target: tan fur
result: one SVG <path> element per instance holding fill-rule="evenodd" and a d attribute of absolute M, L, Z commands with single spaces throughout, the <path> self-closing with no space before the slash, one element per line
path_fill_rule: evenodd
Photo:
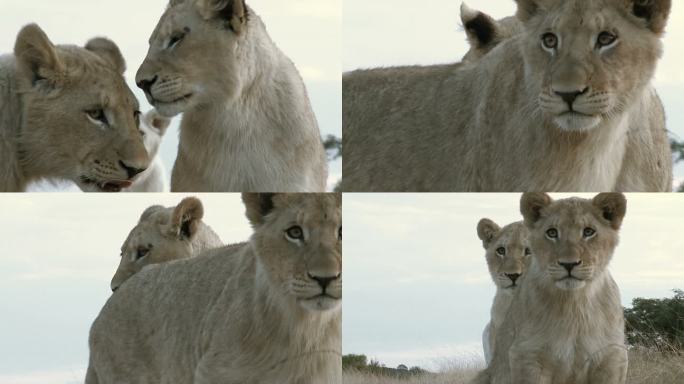
<path fill-rule="evenodd" d="M 522 222 L 511 223 L 501 228 L 495 223 L 489 219 L 482 219 L 478 224 L 477 230 L 478 236 L 483 242 L 483 246 L 486 251 L 485 256 L 489 272 L 496 287 L 496 292 L 491 309 L 491 319 L 483 331 L 483 348 L 487 365 L 491 362 L 493 348 L 496 338 L 496 334 L 502 325 L 516 289 L 519 287 L 529 263 L 531 254 L 528 237 L 528 231 Z"/>
<path fill-rule="evenodd" d="M 187 0 L 171 2 L 152 35 L 148 55 L 138 71 L 136 81 L 159 112 L 167 117 L 183 113 L 178 154 L 172 174 L 171 191 L 322 192 L 326 188 L 327 162 L 317 123 L 302 80 L 294 65 L 272 42 L 260 18 L 241 0 Z M 174 46 L 170 41 L 180 38 Z"/>
<path fill-rule="evenodd" d="M 650 17 L 636 17 L 632 2 L 624 0 L 529 0 L 539 6 L 524 20 L 524 31 L 500 43 L 479 59 L 476 65 L 459 64 L 424 67 L 400 67 L 351 72 L 343 76 L 343 138 L 345 151 L 343 190 L 348 191 L 517 191 L 524 190 L 569 191 L 671 191 L 672 165 L 664 123 L 662 106 L 650 82 L 662 50 L 661 29 L 650 29 L 651 20 L 666 20 L 669 1 L 660 0 L 649 3 L 654 7 Z M 600 52 L 593 43 L 600 32 L 615 29 L 619 37 L 617 46 Z M 558 51 L 552 54 L 542 48 L 540 36 L 549 29 L 562 36 Z M 583 87 L 589 88 L 574 101 L 573 109 L 587 115 L 565 113 L 569 107 L 556 92 L 568 92 Z"/>
<path fill-rule="evenodd" d="M 254 231 L 249 243 L 237 248 L 218 248 L 191 259 L 150 266 L 130 278 L 109 300 L 92 326 L 90 338 L 91 356 L 87 384 L 158 383 L 230 384 L 247 383 L 273 384 L 292 383 L 341 383 L 341 297 L 342 293 L 341 194 L 250 195 L 246 194 L 244 199 Z M 302 242 L 288 239 L 287 234 L 294 225 L 300 226 L 305 236 Z M 312 277 L 332 279 L 322 295 L 323 289 Z"/>
<path fill-rule="evenodd" d="M 208 249 L 218 248 L 223 245 L 217 234 L 207 225 L 202 221 L 203 213 L 203 206 L 199 199 L 191 197 L 183 200 L 175 207 L 152 206 L 145 210 L 136 226 L 132 229 L 121 248 L 121 259 L 120 264 L 111 282 L 111 288 L 114 292 L 128 279 L 148 265 L 156 264 L 193 257 Z"/>
<path fill-rule="evenodd" d="M 607 269 L 618 241 L 618 231 L 625 213 L 626 201 L 622 194 L 600 194 L 592 200 L 573 198 L 555 201 L 543 193 L 524 194 L 521 200 L 521 210 L 530 233 L 530 239 L 533 255 L 529 269 L 509 308 L 505 321 L 498 333 L 492 363 L 474 382 L 481 383 L 504 384 L 540 383 L 549 384 L 625 384 L 627 369 L 627 351 L 625 345 L 624 322 L 618 287 Z M 558 263 L 579 263 L 569 271 Z M 584 231 L 588 228 L 596 231 L 590 236 Z M 555 238 L 548 233 L 550 229 L 557 230 Z"/>
<path fill-rule="evenodd" d="M 23 28 L 18 34 L 13 55 L 0 56 L 0 191 L 20 192 L 25 190 L 28 183 L 42 179 L 67 180 L 73 181 L 84 191 L 118 190 L 130 185 L 132 177 L 125 167 L 142 170 L 148 166 L 149 160 L 138 131 L 138 103 L 122 76 L 125 69 L 125 61 L 115 43 L 103 38 L 96 38 L 89 41 L 84 48 L 68 45 L 54 45 L 37 25 L 32 24 Z M 102 110 L 108 120 L 107 124 L 92 119 L 86 111 Z"/>

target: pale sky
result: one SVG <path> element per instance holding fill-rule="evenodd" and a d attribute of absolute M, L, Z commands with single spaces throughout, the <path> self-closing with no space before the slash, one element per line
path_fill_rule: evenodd
<path fill-rule="evenodd" d="M 0 5 L 0 54 L 12 52 L 16 36 L 22 26 L 32 22 L 38 23 L 55 44 L 71 44 L 84 45 L 86 41 L 95 36 L 105 36 L 115 41 L 126 59 L 128 68 L 126 76 L 129 87 L 135 92 L 144 113 L 150 108 L 142 91 L 135 86 L 135 73 L 145 57 L 148 47 L 147 41 L 165 8 L 168 0 L 119 0 L 115 1 L 95 0 L 1 0 Z M 282 51 L 292 59 L 303 77 L 323 136 L 331 134 L 341 137 L 341 22 L 341 0 L 248 0 L 247 2 L 263 20 L 271 37 Z M 179 117 L 176 117 L 162 144 L 161 153 L 169 177 L 177 153 Z M 330 164 L 330 185 L 341 177 L 341 161 Z"/>
<path fill-rule="evenodd" d="M 426 2 L 411 0 L 344 0 L 343 11 L 343 70 L 348 71 L 361 68 L 404 65 L 425 65 L 458 62 L 469 48 L 460 20 L 460 10 L 461 0 L 433 0 Z M 680 140 L 684 140 L 684 112 L 681 107 L 684 103 L 684 52 L 680 47 L 684 37 L 684 5 L 682 1 L 673 1 L 672 10 L 664 40 L 665 51 L 657 69 L 655 85 L 664 103 L 667 116 L 667 128 Z M 514 15 L 516 8 L 514 0 L 470 0 L 465 3 L 496 18 Z M 680 163 L 674 172 L 677 183 L 684 182 L 684 163 Z"/>
<path fill-rule="evenodd" d="M 203 220 L 217 233 L 224 243 L 233 243 L 247 240 L 252 232 L 244 213 L 244 207 L 238 194 L 117 194 L 113 195 L 89 194 L 6 194 L 0 198 L 2 249 L 0 259 L 0 384 L 66 384 L 83 383 L 88 357 L 87 340 L 90 326 L 111 293 L 109 283 L 118 265 L 121 245 L 145 208 L 157 204 L 173 207 L 186 196 L 197 196 L 203 202 L 205 215 Z"/>
<path fill-rule="evenodd" d="M 476 233 L 476 225 L 481 218 L 488 217 L 501 225 L 520 220 L 519 205 L 520 194 L 345 194 L 343 204 L 345 235 L 343 353 L 365 354 L 392 367 L 403 364 L 437 370 L 446 365 L 482 361 L 481 333 L 489 318 L 489 313 L 495 289 L 487 271 L 482 244 Z M 684 245 L 684 195 L 630 194 L 620 242 L 609 269 L 621 289 L 623 306 L 630 306 L 634 297 L 672 297 L 672 288 L 683 288 L 684 260 L 681 256 Z M 556 200 L 568 195 L 551 194 Z M 590 199 L 594 195 L 579 195 Z"/>

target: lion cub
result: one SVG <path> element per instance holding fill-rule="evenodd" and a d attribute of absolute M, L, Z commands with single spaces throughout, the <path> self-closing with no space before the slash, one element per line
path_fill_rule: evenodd
<path fill-rule="evenodd" d="M 617 193 L 601 193 L 591 200 L 576 198 L 553 201 L 548 195 L 541 193 L 525 193 L 520 204 L 525 224 L 530 233 L 529 238 L 533 256 L 524 282 L 516 292 L 504 322 L 497 335 L 493 359 L 488 368 L 476 379 L 476 383 L 510 384 L 535 383 L 574 384 L 625 384 L 627 366 L 623 314 L 618 287 L 607 268 L 618 242 L 618 233 L 626 211 L 626 201 L 624 195 Z"/>
<path fill-rule="evenodd" d="M 478 224 L 477 229 L 478 237 L 482 240 L 489 272 L 496 286 L 496 291 L 491 310 L 491 320 L 484 329 L 482 338 L 485 360 L 488 365 L 491 361 L 493 348 L 495 344 L 496 333 L 502 324 L 516 288 L 520 285 L 521 279 L 529 263 L 531 253 L 528 240 L 528 231 L 522 222 L 517 222 L 507 225 L 502 228 L 489 219 L 483 218 Z"/>
<path fill-rule="evenodd" d="M 54 45 L 38 24 L 24 26 L 17 36 L 13 55 L 0 56 L 0 191 L 23 192 L 31 182 L 44 180 L 73 181 L 82 191 L 105 192 L 118 192 L 131 185 L 133 178 L 148 167 L 149 159 L 138 130 L 140 115 L 138 101 L 126 84 L 123 74 L 127 66 L 116 44 L 106 38 L 93 38 L 83 48 L 71 45 Z"/>
<path fill-rule="evenodd" d="M 460 10 L 461 20 L 470 45 L 470 49 L 462 59 L 462 62 L 467 63 L 475 62 L 492 50 L 503 41 L 514 36 L 523 30 L 523 24 L 514 16 L 512 16 L 497 20 L 485 13 L 468 7 L 466 3 L 462 3 Z"/>
<path fill-rule="evenodd" d="M 217 248 L 224 245 L 217 234 L 207 225 L 202 220 L 204 209 L 200 200 L 193 197 L 183 199 L 176 207 L 151 206 L 144 211 L 137 224 L 131 231 L 121 248 L 121 259 L 120 264 L 111 281 L 111 291 L 116 291 L 125 281 L 148 265 L 161 263 L 193 257 L 205 250 Z"/>
<path fill-rule="evenodd" d="M 166 170 L 160 157 L 158 154 L 162 139 L 170 125 L 171 119 L 160 115 L 155 109 L 150 109 L 141 120 L 140 127 L 145 147 L 152 161 L 150 166 L 137 177 L 130 188 L 126 188 L 124 192 L 164 192 L 165 188 Z"/>

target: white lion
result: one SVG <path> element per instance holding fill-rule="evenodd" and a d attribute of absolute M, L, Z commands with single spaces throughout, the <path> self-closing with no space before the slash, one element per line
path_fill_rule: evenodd
<path fill-rule="evenodd" d="M 489 219 L 484 218 L 478 223 L 477 230 L 478 236 L 482 241 L 486 251 L 485 257 L 490 275 L 496 287 L 496 292 L 491 309 L 491 319 L 484 329 L 482 338 L 485 360 L 488 365 L 491 361 L 497 332 L 502 326 L 515 291 L 520 285 L 530 260 L 531 251 L 528 239 L 529 232 L 522 222 L 517 222 L 507 225 L 502 228 Z"/>
<path fill-rule="evenodd" d="M 670 10 L 670 0 L 564 0 L 518 0 L 517 16 L 523 26 L 523 31 L 503 40 L 476 61 L 448 65 L 401 67 L 354 71 L 343 76 L 343 191 L 389 191 L 672 191 L 672 163 L 662 105 L 651 83 L 662 48 L 661 40 Z"/>
<path fill-rule="evenodd" d="M 183 199 L 176 207 L 151 206 L 144 211 L 135 227 L 131 231 L 121 248 L 121 261 L 111 281 L 111 291 L 116 291 L 125 281 L 148 265 L 161 263 L 193 257 L 209 249 L 217 248 L 223 245 L 218 235 L 207 225 L 202 220 L 204 209 L 200 200 L 193 197 Z"/>
<path fill-rule="evenodd" d="M 342 219 L 340 194 L 244 194 L 243 198 L 254 233 L 248 243 L 243 246 L 213 249 L 194 258 L 149 266 L 133 276 L 110 298 L 93 324 L 90 336 L 90 361 L 86 384 L 153 383 L 235 384 L 242 383 L 278 384 L 322 383 L 341 384 Z"/>
<path fill-rule="evenodd" d="M 172 116 L 183 113 L 180 131 L 179 151 L 172 173 L 171 190 L 178 191 L 322 192 L 326 189 L 327 162 L 317 123 L 302 80 L 294 65 L 272 42 L 260 18 L 243 0 L 171 0 L 150 39 L 149 51 L 136 76 L 136 82 L 161 115 Z"/>
<path fill-rule="evenodd" d="M 158 153 L 162 139 L 170 124 L 171 119 L 160 115 L 156 110 L 152 109 L 145 114 L 140 123 L 140 129 L 142 134 L 145 147 L 152 161 L 149 167 L 135 178 L 132 186 L 123 190 L 125 192 L 164 192 L 166 180 L 166 171 L 161 158 Z"/>

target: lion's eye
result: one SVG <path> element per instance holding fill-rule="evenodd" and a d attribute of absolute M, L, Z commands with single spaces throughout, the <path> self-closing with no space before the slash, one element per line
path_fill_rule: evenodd
<path fill-rule="evenodd" d="M 531 255 L 531 251 L 530 248 L 525 248 L 524 251 L 525 256 L 527 256 Z"/>
<path fill-rule="evenodd" d="M 551 33 L 545 33 L 542 37 L 542 43 L 545 48 L 550 49 L 554 49 L 557 47 L 558 43 L 558 38 L 555 34 Z"/>
<path fill-rule="evenodd" d="M 500 247 L 496 249 L 496 253 L 500 256 L 504 256 L 506 253 L 506 249 L 504 247 Z"/>
<path fill-rule="evenodd" d="M 148 247 L 140 247 L 137 249 L 136 256 L 136 260 L 138 260 L 148 255 L 150 251 L 150 248 Z"/>
<path fill-rule="evenodd" d="M 304 238 L 304 234 L 303 229 L 299 226 L 294 226 L 287 229 L 286 232 L 287 237 L 293 240 L 303 240 Z"/>
<path fill-rule="evenodd" d="M 608 46 L 612 44 L 617 40 L 617 36 L 615 34 L 608 32 L 604 31 L 599 34 L 597 40 L 597 45 L 599 48 Z"/>
<path fill-rule="evenodd" d="M 110 124 L 105 114 L 103 109 L 93 109 L 95 110 L 91 110 L 85 111 L 88 118 L 92 120 L 95 124 L 100 123 L 107 125 Z"/>
<path fill-rule="evenodd" d="M 595 235 L 596 231 L 594 229 L 587 227 L 588 228 L 584 228 L 583 232 L 583 236 L 586 238 L 589 238 Z"/>
<path fill-rule="evenodd" d="M 187 33 L 189 33 L 190 29 L 186 27 L 183 31 L 176 33 L 172 35 L 167 46 L 168 49 L 174 48 L 176 46 L 186 37 Z"/>
<path fill-rule="evenodd" d="M 342 227 L 340 227 L 338 231 L 338 239 L 341 240 L 342 240 Z"/>
<path fill-rule="evenodd" d="M 554 228 L 551 228 L 546 231 L 546 236 L 551 239 L 555 239 L 558 238 L 558 230 Z"/>

